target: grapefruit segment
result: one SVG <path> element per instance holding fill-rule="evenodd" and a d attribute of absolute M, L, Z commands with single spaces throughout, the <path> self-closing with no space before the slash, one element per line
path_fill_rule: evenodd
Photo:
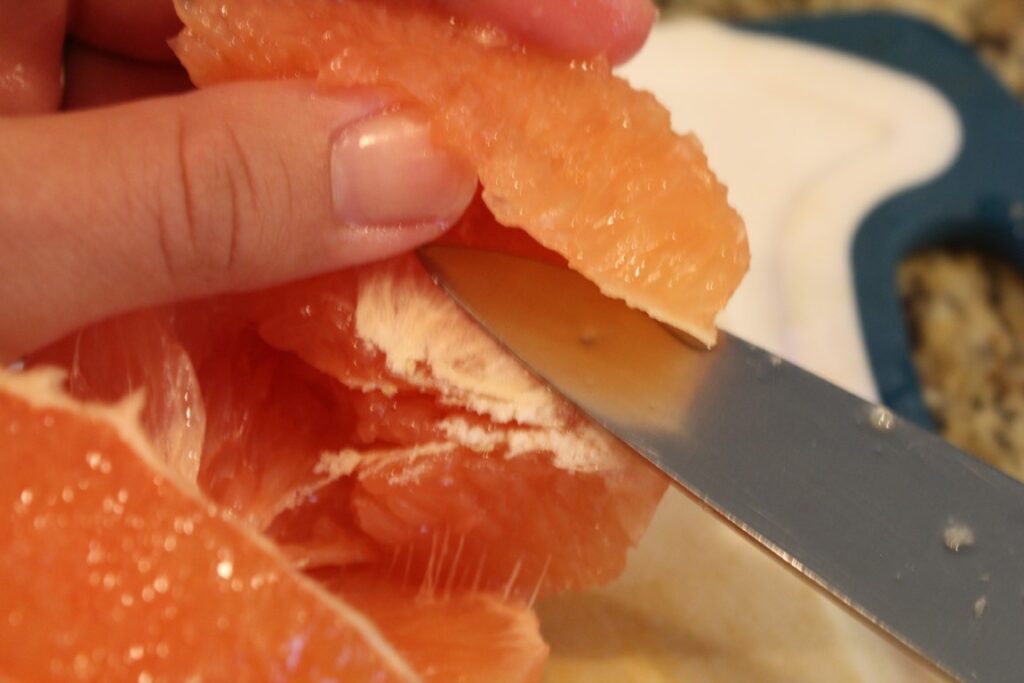
<path fill-rule="evenodd" d="M 76 405 L 54 389 L 59 380 L 52 372 L 13 375 L 0 371 L 0 463 L 6 475 L 0 479 L 0 539 L 6 555 L 0 568 L 0 664 L 5 674 L 29 680 L 273 680 L 291 676 L 296 680 L 415 681 L 419 678 L 362 614 L 289 568 L 285 559 L 264 539 L 226 518 L 180 483 L 176 475 L 157 460 L 125 413 Z"/>
<path fill-rule="evenodd" d="M 208 432 L 199 479 L 202 489 L 216 501 L 260 529 L 264 529 L 281 509 L 281 501 L 296 488 L 307 484 L 322 450 L 336 449 L 348 445 L 354 418 L 345 401 L 336 400 L 334 384 L 291 355 L 269 348 L 250 330 L 213 353 L 200 371 L 200 381 L 208 407 Z"/>
<path fill-rule="evenodd" d="M 194 481 L 198 473 L 205 432 L 205 408 L 192 358 L 179 342 L 174 330 L 170 310 L 152 310 L 128 314 L 81 330 L 35 355 L 34 362 L 62 366 L 68 370 L 67 389 L 71 394 L 83 400 L 116 401 L 135 391 L 142 391 L 146 399 L 142 414 L 142 422 L 157 451 L 169 465 L 187 479 Z"/>
<path fill-rule="evenodd" d="M 618 297 L 710 345 L 715 342 L 714 320 L 748 267 L 748 246 L 741 220 L 727 202 L 726 191 L 709 170 L 701 145 L 692 135 L 680 136 L 671 131 L 668 112 L 647 93 L 636 92 L 612 73 L 605 59 L 571 63 L 543 51 L 515 45 L 498 31 L 457 23 L 423 0 L 296 0 L 253 2 L 249 0 L 179 0 L 175 3 L 186 27 L 174 44 L 178 55 L 198 85 L 245 78 L 317 78 L 325 87 L 380 86 L 429 112 L 437 139 L 465 156 L 477 168 L 486 205 L 502 225 L 522 227 L 541 244 L 558 253 L 610 296 Z"/>
<path fill-rule="evenodd" d="M 413 257 L 400 258 L 281 288 L 264 299 L 258 313 L 260 335 L 359 392 L 344 397 L 356 415 L 352 446 L 324 453 L 302 489 L 289 494 L 289 504 L 327 525 L 341 524 L 342 508 L 316 513 L 312 508 L 326 508 L 327 494 L 319 488 L 329 481 L 352 478 L 348 514 L 380 551 L 373 563 L 402 564 L 403 581 L 431 581 L 434 574 L 452 572 L 457 587 L 493 590 L 525 598 L 538 589 L 543 593 L 604 583 L 622 570 L 628 550 L 639 539 L 667 485 L 663 477 L 540 383 L 487 336 L 433 284 Z M 459 567 L 448 567 L 458 553 Z"/>
<path fill-rule="evenodd" d="M 394 646 L 427 681 L 439 683 L 526 683 L 540 680 L 549 649 L 540 636 L 537 617 L 527 604 L 484 594 L 448 594 L 440 587 L 433 593 L 399 588 L 365 572 L 339 574 L 329 573 L 318 576 L 329 589 L 342 595 L 346 601 L 373 617 L 376 625 Z M 474 643 L 472 648 L 465 647 L 465 643 Z"/>
<path fill-rule="evenodd" d="M 665 487 L 664 479 L 640 462 L 596 473 L 566 471 L 552 465 L 552 454 L 540 451 L 509 458 L 502 453 L 474 453 L 454 444 L 432 444 L 397 452 L 372 454 L 359 472 L 352 503 L 360 528 L 388 551 L 377 570 L 396 580 L 452 590 L 488 591 L 522 600 L 571 588 L 599 585 L 614 579 L 624 568 L 627 550 L 639 540 Z"/>

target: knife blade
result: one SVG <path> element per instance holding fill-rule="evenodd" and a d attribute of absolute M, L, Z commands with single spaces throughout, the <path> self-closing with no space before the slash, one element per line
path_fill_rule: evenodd
<path fill-rule="evenodd" d="M 417 253 L 438 284 L 489 333 L 551 387 L 671 477 L 678 485 L 839 602 L 957 681 L 1000 682 L 1024 678 L 1024 487 L 930 433 L 740 339 L 723 332 L 714 350 L 694 349 L 679 333 L 621 302 L 603 296 L 596 286 L 571 270 L 517 256 L 460 247 L 427 246 Z"/>

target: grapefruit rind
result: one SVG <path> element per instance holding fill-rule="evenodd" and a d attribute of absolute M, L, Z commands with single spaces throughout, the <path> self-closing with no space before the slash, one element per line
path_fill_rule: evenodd
<path fill-rule="evenodd" d="M 555 466 L 566 471 L 595 472 L 619 468 L 634 455 L 604 430 L 593 423 L 581 421 L 577 410 L 543 383 L 480 328 L 452 300 L 423 273 L 420 265 L 411 257 L 401 257 L 359 270 L 354 318 L 356 338 L 383 355 L 387 369 L 395 379 L 428 392 L 438 392 L 440 403 L 484 416 L 503 429 L 487 429 L 455 414 L 441 420 L 437 426 L 449 443 L 461 445 L 472 451 L 489 452 L 504 448 L 506 457 L 546 451 L 553 453 Z"/>

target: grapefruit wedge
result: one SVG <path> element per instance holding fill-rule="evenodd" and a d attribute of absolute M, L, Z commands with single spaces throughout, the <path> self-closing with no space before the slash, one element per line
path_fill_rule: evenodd
<path fill-rule="evenodd" d="M 611 296 L 621 298 L 712 346 L 715 339 L 714 320 L 746 271 L 749 259 L 744 225 L 726 200 L 726 191 L 711 172 L 697 138 L 674 134 L 667 112 L 651 95 L 635 91 L 613 74 L 605 60 L 571 61 L 517 45 L 492 29 L 458 23 L 424 0 L 293 0 L 254 2 L 247 0 L 178 0 L 175 4 L 186 27 L 175 43 L 176 52 L 199 86 L 233 79 L 316 78 L 324 87 L 379 86 L 393 93 L 400 102 L 427 110 L 439 141 L 462 153 L 477 168 L 486 205 L 502 225 L 522 227 L 541 244 L 558 253 Z"/>
<path fill-rule="evenodd" d="M 28 680 L 110 679 L 165 680 L 269 680 L 287 675 L 306 680 L 343 676 L 348 680 L 416 681 L 417 676 L 363 615 L 289 568 L 283 557 L 261 537 L 221 516 L 215 507 L 192 494 L 146 445 L 128 405 L 109 410 L 77 405 L 58 392 L 56 374 L 38 372 L 20 375 L 0 374 L 0 463 L 6 474 L 0 482 L 0 502 L 5 510 L 0 529 L 6 560 L 0 564 L 0 663 L 5 673 Z"/>

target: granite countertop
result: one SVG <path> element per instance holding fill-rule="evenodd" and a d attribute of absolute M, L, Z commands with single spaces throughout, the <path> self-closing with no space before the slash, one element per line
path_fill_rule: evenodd
<path fill-rule="evenodd" d="M 908 257 L 898 275 L 898 285 L 904 298 L 908 328 L 914 347 L 914 359 L 925 400 L 943 436 L 962 448 L 1024 481 L 1024 276 L 995 256 L 973 252 L 934 249 Z M 932 21 L 970 44 L 1013 91 L 1024 99 L 1024 0 L 660 0 L 663 14 L 688 13 L 727 19 L 767 17 L 786 13 L 878 9 L 898 10 Z"/>

